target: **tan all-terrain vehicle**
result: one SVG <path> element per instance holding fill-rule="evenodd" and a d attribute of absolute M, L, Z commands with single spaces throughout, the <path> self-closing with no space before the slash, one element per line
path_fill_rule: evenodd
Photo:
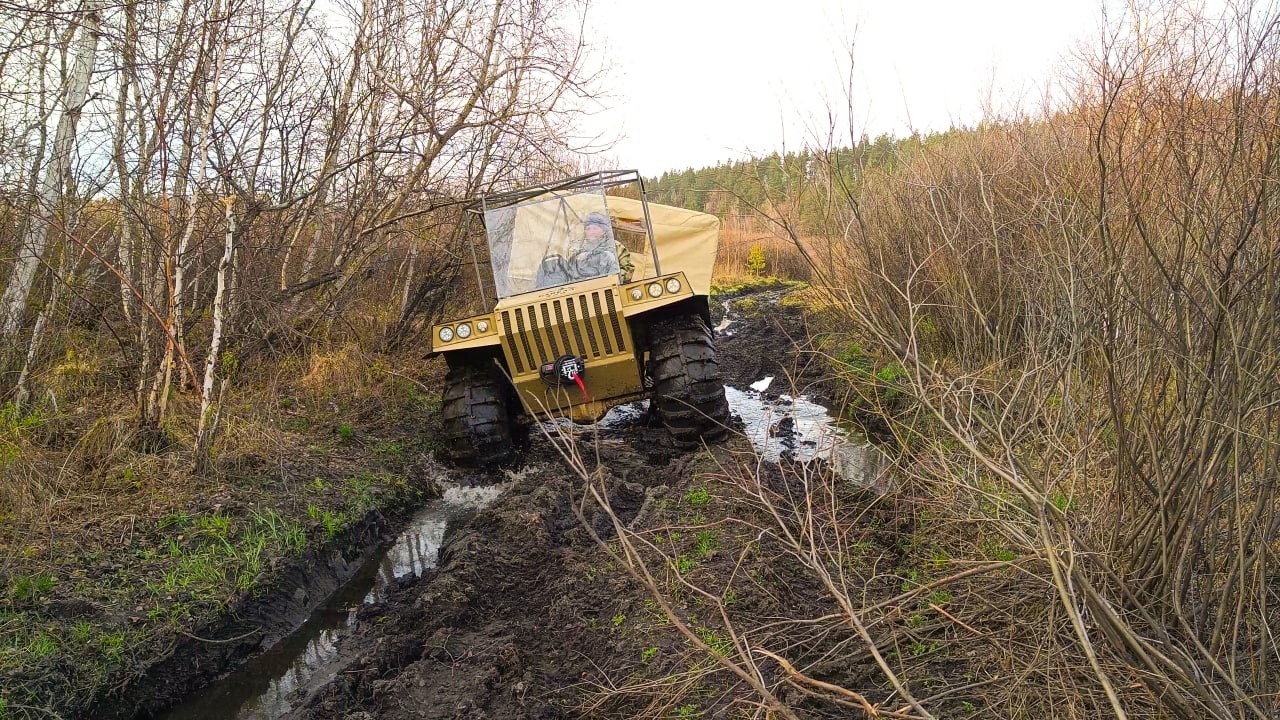
<path fill-rule="evenodd" d="M 514 455 L 513 429 L 532 420 L 565 417 L 577 422 L 595 422 L 612 406 L 644 398 L 679 447 L 689 447 L 724 434 L 729 411 L 714 352 L 708 301 L 712 269 L 719 241 L 720 223 L 713 215 L 646 202 L 641 176 L 635 171 L 607 171 L 478 200 L 469 208 L 484 218 L 495 301 L 490 312 L 433 326 L 432 354 L 443 354 L 449 367 L 442 403 L 444 444 L 451 459 L 464 464 L 492 465 Z M 625 185 L 638 190 L 639 200 L 608 192 Z M 483 290 L 485 276 L 477 259 L 477 278 Z"/>

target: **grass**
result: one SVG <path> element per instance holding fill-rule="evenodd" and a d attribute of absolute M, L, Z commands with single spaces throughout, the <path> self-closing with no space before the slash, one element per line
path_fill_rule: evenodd
<path fill-rule="evenodd" d="M 56 578 L 52 573 L 42 572 L 32 575 L 25 575 L 19 574 L 11 579 L 7 595 L 10 602 L 18 602 L 33 603 L 49 593 L 56 586 Z"/>
<path fill-rule="evenodd" d="M 370 511 L 414 500 L 418 493 L 397 471 L 420 446 L 416 439 L 345 421 L 348 430 L 337 430 L 337 440 L 362 439 L 351 444 L 360 461 L 351 473 L 314 473 L 308 481 L 282 487 L 269 465 L 264 476 L 251 464 L 247 473 L 200 478 L 182 472 L 165 455 L 141 455 L 121 446 L 94 452 L 120 461 L 84 477 L 95 491 L 63 502 L 62 515 L 44 519 L 22 506 L 8 506 L 0 532 L 0 548 L 9 558 L 6 574 L 0 573 L 0 696 L 13 707 L 31 708 L 33 712 L 56 712 L 91 698 L 103 684 L 117 684 L 148 667 L 156 647 L 168 647 L 176 633 L 202 623 L 251 596 L 264 596 L 273 591 L 279 570 L 313 543 L 329 543 Z M 48 425 L 64 422 L 41 411 L 17 413 L 11 406 L 0 409 L 0 443 L 10 442 L 20 450 L 23 464 L 40 448 L 29 442 Z M 329 405 L 306 401 L 283 403 L 300 412 L 313 441 L 320 446 L 324 428 L 341 428 Z M 51 600 L 74 603 L 87 601 L 112 611 L 92 618 L 59 615 Z M 237 419 L 231 442 L 262 438 Z M 57 529 L 51 550 L 45 529 L 52 521 Z M 74 530 L 92 519 L 93 534 L 77 534 Z M 235 376 L 246 379 L 251 367 L 242 360 Z M 306 461 L 306 451 L 299 451 L 286 462 Z M 78 505 L 81 497 L 93 501 L 91 507 Z M 77 521 L 70 529 L 56 524 Z"/>
<path fill-rule="evenodd" d="M 687 491 L 683 497 L 684 501 L 689 505 L 696 508 L 701 508 L 707 506 L 711 500 L 711 495 L 709 490 L 704 487 L 695 487 Z"/>
<path fill-rule="evenodd" d="M 710 292 L 712 298 L 728 298 L 760 291 L 778 289 L 789 289 L 796 290 L 805 288 L 808 284 L 803 281 L 771 276 L 730 276 L 718 275 L 713 280 Z"/>
<path fill-rule="evenodd" d="M 716 532 L 708 529 L 697 532 L 694 551 L 697 558 L 704 561 L 709 559 L 718 546 L 719 541 Z"/>
<path fill-rule="evenodd" d="M 323 531 L 326 540 L 332 540 L 342 528 L 346 521 L 345 514 L 333 511 L 327 508 L 321 508 L 313 505 L 308 507 L 308 516 L 313 523 L 317 523 Z"/>

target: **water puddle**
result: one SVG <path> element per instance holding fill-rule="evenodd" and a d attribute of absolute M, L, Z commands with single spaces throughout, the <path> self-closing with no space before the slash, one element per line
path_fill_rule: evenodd
<path fill-rule="evenodd" d="M 643 423 L 647 416 L 649 405 L 648 399 L 612 407 L 598 423 L 599 427 L 603 429 L 620 429 Z"/>
<path fill-rule="evenodd" d="M 158 716 L 164 720 L 275 720 L 292 710 L 292 694 L 338 659 L 340 639 L 355 622 L 360 605 L 381 601 L 400 578 L 420 576 L 437 565 L 441 546 L 449 533 L 498 497 L 506 487 L 502 485 L 470 487 L 452 487 L 416 515 L 388 549 L 364 565 L 350 581 L 324 602 L 298 630 L 221 681 L 216 682 L 181 704 Z"/>
<path fill-rule="evenodd" d="M 731 300 L 725 299 L 722 304 L 724 309 L 724 313 L 720 322 L 715 326 L 714 330 L 717 335 L 733 336 L 733 332 L 728 329 L 736 322 L 736 318 L 732 317 L 731 312 Z"/>
<path fill-rule="evenodd" d="M 731 411 L 742 419 L 745 434 L 761 458 L 770 462 L 784 460 L 803 463 L 821 459 L 827 462 L 837 476 L 881 494 L 888 490 L 884 456 L 873 445 L 841 426 L 826 408 L 802 396 L 796 397 L 785 394 L 773 396 L 764 394 L 775 378 L 767 377 L 742 390 L 728 385 L 725 389 Z"/>

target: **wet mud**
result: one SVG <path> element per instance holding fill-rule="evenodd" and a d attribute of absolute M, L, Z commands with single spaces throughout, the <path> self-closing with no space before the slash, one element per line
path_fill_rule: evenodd
<path fill-rule="evenodd" d="M 447 496 L 424 509 L 387 551 L 358 561 L 349 576 L 356 578 L 334 593 L 304 627 L 261 657 L 160 717 L 171 719 L 273 718 L 367 720 L 387 718 L 526 720 L 593 716 L 575 701 L 600 676 L 624 672 L 628 658 L 640 652 L 635 638 L 602 643 L 599 627 L 618 620 L 640 590 L 621 573 L 600 582 L 601 552 L 575 512 L 583 488 L 554 446 L 536 430 L 521 466 L 486 475 L 440 470 Z M 713 303 L 713 323 L 718 327 L 717 352 L 732 404 L 736 434 L 727 453 L 753 448 L 765 463 L 824 463 L 873 490 L 881 478 L 874 452 L 830 417 L 822 404 L 822 364 L 796 348 L 808 332 L 802 312 L 777 303 L 784 290 L 752 294 L 755 313 L 735 312 L 733 300 Z M 547 425 L 544 432 L 573 431 L 586 471 L 602 479 L 618 521 L 631 526 L 665 498 L 678 498 L 708 459 L 675 450 L 662 429 L 651 426 L 644 402 L 613 409 L 602 423 L 587 429 Z M 607 539 L 613 532 L 612 520 L 597 509 L 584 517 L 592 532 Z"/>
<path fill-rule="evenodd" d="M 275 648 L 286 642 L 307 624 L 324 600 L 348 585 L 377 552 L 390 532 L 391 520 L 374 510 L 340 535 L 323 550 L 308 550 L 290 562 L 278 577 L 271 593 L 262 597 L 246 596 L 217 618 L 180 636 L 164 653 L 164 657 L 127 686 L 105 694 L 84 718 L 152 718 L 161 709 L 182 701 L 212 678 L 231 671 L 265 648 Z"/>
<path fill-rule="evenodd" d="M 296 691 L 323 678 L 342 661 L 342 643 L 355 625 L 360 607 L 385 601 L 393 587 L 417 580 L 437 566 L 440 550 L 449 531 L 461 525 L 499 496 L 505 488 L 504 484 L 474 486 L 454 485 L 446 487 L 442 496 L 414 514 L 392 542 L 367 556 L 356 572 L 328 595 L 321 605 L 309 614 L 304 624 L 265 652 L 158 716 L 162 720 L 218 720 L 227 719 L 262 720 L 281 717 L 294 707 Z"/>

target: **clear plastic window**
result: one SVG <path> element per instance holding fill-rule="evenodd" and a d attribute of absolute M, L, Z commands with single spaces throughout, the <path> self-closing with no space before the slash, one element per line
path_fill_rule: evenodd
<path fill-rule="evenodd" d="M 620 273 L 614 233 L 604 193 L 600 191 L 545 197 L 506 207 L 485 210 L 484 216 L 497 294 L 501 298 Z"/>

